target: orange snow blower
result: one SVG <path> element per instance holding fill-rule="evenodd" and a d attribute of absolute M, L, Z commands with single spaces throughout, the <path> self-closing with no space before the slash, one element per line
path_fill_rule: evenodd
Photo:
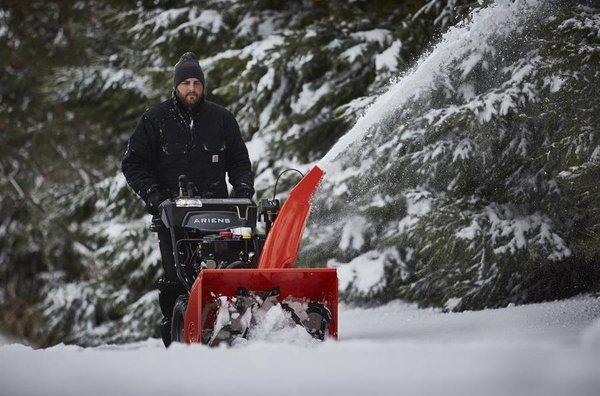
<path fill-rule="evenodd" d="M 174 309 L 172 321 L 172 340 L 186 343 L 199 342 L 214 345 L 235 336 L 245 337 L 259 309 L 279 304 L 298 325 L 304 326 L 313 337 L 324 340 L 325 336 L 337 338 L 338 328 L 338 290 L 336 269 L 326 268 L 295 268 L 299 247 L 310 209 L 310 200 L 325 173 L 315 165 L 292 190 L 281 209 L 277 200 L 261 200 L 257 207 L 248 199 L 205 199 L 185 194 L 185 181 L 180 177 L 180 197 L 161 203 L 161 220 L 170 229 L 178 278 L 188 292 L 180 295 Z M 265 232 L 259 233 L 256 227 L 257 219 L 265 225 Z"/>

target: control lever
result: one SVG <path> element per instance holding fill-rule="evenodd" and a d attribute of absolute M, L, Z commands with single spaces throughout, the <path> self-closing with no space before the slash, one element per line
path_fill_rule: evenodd
<path fill-rule="evenodd" d="M 179 193 L 179 197 L 183 197 L 187 196 L 186 186 L 187 182 L 187 179 L 186 175 L 180 175 L 178 178 L 178 185 Z"/>
<path fill-rule="evenodd" d="M 267 234 L 269 232 L 273 223 L 274 223 L 280 208 L 280 203 L 278 199 L 261 199 L 259 203 L 259 210 L 258 208 L 259 215 L 259 219 L 265 222 Z"/>
<path fill-rule="evenodd" d="M 190 182 L 187 183 L 187 195 L 190 197 L 192 197 L 196 195 L 195 190 L 196 192 L 196 188 L 194 183 L 190 181 Z"/>

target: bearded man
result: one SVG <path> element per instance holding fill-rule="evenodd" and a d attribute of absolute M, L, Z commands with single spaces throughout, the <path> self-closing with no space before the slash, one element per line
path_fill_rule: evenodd
<path fill-rule="evenodd" d="M 122 171 L 129 185 L 145 203 L 147 211 L 156 218 L 160 202 L 177 195 L 179 175 L 186 175 L 189 182 L 193 182 L 200 197 L 209 198 L 227 198 L 226 173 L 233 190 L 233 196 L 240 198 L 251 198 L 254 194 L 252 169 L 247 150 L 234 116 L 225 108 L 205 99 L 205 77 L 195 53 L 188 52 L 183 55 L 175 66 L 173 76 L 173 93 L 169 99 L 150 108 L 142 115 L 130 140 L 122 162 Z M 178 295 L 185 292 L 177 279 L 170 235 L 166 228 L 157 230 L 164 274 L 159 283 L 159 302 L 163 317 L 161 325 L 161 334 L 166 347 L 171 341 L 170 329 L 173 308 Z"/>

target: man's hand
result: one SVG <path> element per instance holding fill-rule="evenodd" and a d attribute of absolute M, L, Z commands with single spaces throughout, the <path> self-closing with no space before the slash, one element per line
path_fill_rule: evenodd
<path fill-rule="evenodd" d="M 163 202 L 165 198 L 163 196 L 159 191 L 156 190 L 149 193 L 146 200 L 146 209 L 151 215 L 156 216 L 159 214 L 159 205 Z"/>
<path fill-rule="evenodd" d="M 253 190 L 245 186 L 242 186 L 232 192 L 231 197 L 234 198 L 244 198 L 251 199 L 253 195 Z"/>

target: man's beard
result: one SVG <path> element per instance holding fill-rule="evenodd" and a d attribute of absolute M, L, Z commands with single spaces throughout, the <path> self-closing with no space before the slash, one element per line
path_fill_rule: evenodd
<path fill-rule="evenodd" d="M 186 93 L 185 96 L 181 94 L 177 91 L 176 94 L 179 99 L 186 107 L 191 108 L 196 104 L 197 104 L 200 99 L 200 95 L 199 95 L 195 93 Z"/>

